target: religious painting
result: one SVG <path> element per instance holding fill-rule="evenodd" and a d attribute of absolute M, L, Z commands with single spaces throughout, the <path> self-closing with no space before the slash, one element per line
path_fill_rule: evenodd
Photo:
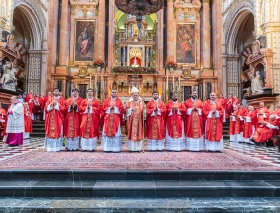
<path fill-rule="evenodd" d="M 93 20 L 77 20 L 75 26 L 75 52 L 74 50 L 75 61 L 93 61 L 94 57 L 94 39 L 95 21 Z"/>
<path fill-rule="evenodd" d="M 177 24 L 176 45 L 176 62 L 179 63 L 186 64 L 184 63 L 192 64 L 196 63 L 196 49 L 195 30 L 195 24 Z"/>

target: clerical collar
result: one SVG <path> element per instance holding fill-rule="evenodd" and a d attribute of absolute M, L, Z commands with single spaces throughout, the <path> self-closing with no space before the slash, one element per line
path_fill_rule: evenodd
<path fill-rule="evenodd" d="M 93 97 L 89 98 L 91 97 L 88 97 L 88 100 L 93 100 Z"/>
<path fill-rule="evenodd" d="M 116 100 L 117 97 L 113 98 L 112 96 L 111 99 L 112 100 Z"/>
<path fill-rule="evenodd" d="M 71 98 L 75 100 L 78 99 L 79 96 L 75 97 L 77 98 L 73 97 Z"/>
<path fill-rule="evenodd" d="M 211 99 L 210 102 L 211 104 L 215 104 L 216 102 L 216 100 L 212 101 Z"/>
<path fill-rule="evenodd" d="M 58 100 L 60 98 L 59 94 L 58 96 L 54 96 L 54 99 Z"/>
<path fill-rule="evenodd" d="M 198 99 L 195 99 L 191 98 L 192 102 L 194 102 Z"/>
<path fill-rule="evenodd" d="M 173 103 L 177 103 L 178 101 L 179 100 L 175 101 L 172 100 Z"/>
<path fill-rule="evenodd" d="M 136 101 L 134 101 L 134 103 L 138 103 L 140 101 L 138 100 Z"/>
<path fill-rule="evenodd" d="M 156 101 L 154 98 L 154 102 L 158 102 L 159 100 L 160 99 L 156 99 Z"/>

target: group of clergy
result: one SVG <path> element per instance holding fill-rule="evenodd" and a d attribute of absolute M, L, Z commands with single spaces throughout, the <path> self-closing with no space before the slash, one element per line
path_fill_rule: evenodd
<path fill-rule="evenodd" d="M 99 124 L 103 123 L 101 142 L 101 149 L 107 152 L 120 152 L 122 149 L 122 134 L 121 129 L 122 125 L 126 125 L 127 146 L 130 151 L 144 151 L 144 138 L 147 137 L 147 141 L 146 150 L 159 151 L 164 150 L 179 151 L 183 150 L 198 151 L 204 150 L 221 152 L 223 148 L 223 138 L 222 134 L 224 114 L 224 110 L 215 93 L 210 93 L 210 100 L 205 103 L 197 99 L 197 92 L 193 91 L 190 99 L 183 103 L 178 100 L 177 93 L 172 93 L 172 100 L 166 104 L 159 99 L 159 95 L 157 91 L 152 92 L 153 99 L 146 104 L 139 95 L 139 90 L 135 87 L 131 89 L 132 95 L 125 107 L 122 102 L 117 96 L 117 90 L 113 89 L 111 92 L 111 97 L 106 99 L 101 106 L 98 100 L 94 98 L 94 93 L 92 89 L 87 90 L 87 99 L 80 98 L 78 89 L 73 89 L 71 97 L 65 101 L 59 94 L 59 89 L 54 89 L 53 96 L 50 97 L 45 107 L 46 112 L 45 127 L 46 134 L 45 147 L 48 151 L 56 152 L 62 150 L 63 136 L 65 139 L 65 149 L 70 150 L 94 151 L 97 145 L 97 141 L 99 137 Z"/>
<path fill-rule="evenodd" d="M 251 144 L 262 145 L 272 144 L 274 141 L 270 140 L 273 136 L 280 135 L 280 101 L 277 105 L 277 107 L 272 113 L 264 106 L 264 102 L 260 102 L 258 108 L 254 110 L 254 107 L 250 105 L 248 108 L 244 107 L 240 101 L 236 101 L 233 107 L 233 111 L 230 115 L 230 125 L 229 129 L 230 141 L 235 142 L 242 142 Z"/>

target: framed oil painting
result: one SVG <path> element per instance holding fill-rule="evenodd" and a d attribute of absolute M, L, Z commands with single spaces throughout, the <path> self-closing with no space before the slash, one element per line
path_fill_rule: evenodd
<path fill-rule="evenodd" d="M 188 63 L 189 64 L 195 64 L 196 62 L 196 45 L 195 28 L 195 24 L 191 24 L 189 23 L 187 24 L 177 24 L 176 39 L 176 62 L 182 64 Z"/>
<path fill-rule="evenodd" d="M 75 27 L 75 52 L 74 50 L 75 61 L 93 61 L 94 57 L 94 37 L 95 25 L 95 21 L 93 20 L 76 20 Z"/>

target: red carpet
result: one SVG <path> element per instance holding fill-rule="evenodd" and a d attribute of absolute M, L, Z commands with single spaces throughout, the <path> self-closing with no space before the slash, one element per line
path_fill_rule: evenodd
<path fill-rule="evenodd" d="M 280 170 L 280 168 L 245 156 L 234 151 L 224 150 L 223 153 L 210 153 L 202 152 L 198 153 L 192 152 L 156 152 L 134 153 L 126 151 L 119 153 L 105 153 L 99 150 L 94 152 L 70 152 L 64 151 L 56 153 L 49 153 L 41 150 L 39 151 L 33 151 L 29 153 L 9 159 L 1 161 L 0 169 L 18 169 L 31 170 L 35 169 L 44 170 L 67 170 L 65 169 L 80 170 L 129 170 Z"/>

